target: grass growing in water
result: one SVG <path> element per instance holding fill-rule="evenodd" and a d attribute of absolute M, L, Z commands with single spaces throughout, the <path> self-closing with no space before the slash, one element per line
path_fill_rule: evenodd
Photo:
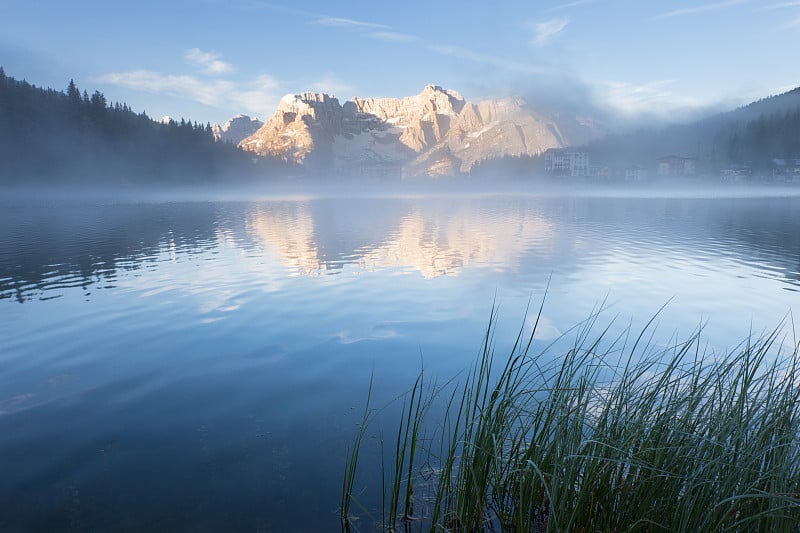
<path fill-rule="evenodd" d="M 721 357 L 701 352 L 700 330 L 684 341 L 658 349 L 648 339 L 650 323 L 629 347 L 627 337 L 608 339 L 608 329 L 593 337 L 597 313 L 576 329 L 576 340 L 561 357 L 554 358 L 549 348 L 532 354 L 533 333 L 524 338 L 521 330 L 507 359 L 495 365 L 492 313 L 479 358 L 460 384 L 429 388 L 421 373 L 406 399 L 391 457 L 381 472 L 383 509 L 356 523 L 349 512 L 357 472 L 356 463 L 365 432 L 377 413 L 368 403 L 355 445 L 347 461 L 342 494 L 342 530 L 429 531 L 471 532 L 490 531 L 536 532 L 581 531 L 800 531 L 800 373 L 797 341 L 785 350 L 778 330 L 750 339 Z M 435 400 L 445 404 L 439 411 L 430 408 Z M 429 420 L 430 413 L 442 413 L 438 420 Z"/>

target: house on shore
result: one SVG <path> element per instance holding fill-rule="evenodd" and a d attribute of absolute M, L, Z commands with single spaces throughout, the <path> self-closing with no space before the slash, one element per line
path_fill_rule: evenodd
<path fill-rule="evenodd" d="M 746 165 L 731 165 L 720 169 L 720 181 L 727 183 L 739 183 L 747 181 L 752 177 L 752 169 Z"/>
<path fill-rule="evenodd" d="M 545 171 L 549 176 L 564 177 L 585 177 L 589 176 L 589 157 L 588 152 L 571 149 L 550 149 L 545 152 Z"/>
<path fill-rule="evenodd" d="M 624 171 L 624 180 L 627 182 L 643 182 L 648 180 L 649 176 L 648 170 L 644 166 L 634 165 L 633 166 L 627 167 Z"/>
<path fill-rule="evenodd" d="M 774 181 L 792 183 L 800 183 L 800 159 L 794 158 L 789 159 L 772 159 L 772 176 Z"/>
<path fill-rule="evenodd" d="M 657 175 L 662 177 L 695 176 L 697 158 L 670 155 L 658 159 L 657 171 Z"/>

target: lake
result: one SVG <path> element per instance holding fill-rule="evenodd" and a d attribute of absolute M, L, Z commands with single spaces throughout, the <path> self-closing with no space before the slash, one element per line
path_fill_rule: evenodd
<path fill-rule="evenodd" d="M 598 325 L 635 336 L 657 312 L 654 344 L 688 336 L 702 324 L 708 353 L 731 350 L 748 335 L 781 326 L 791 335 L 791 310 L 800 304 L 800 197 L 777 194 L 754 198 L 531 195 L 526 194 L 267 198 L 256 201 L 150 201 L 5 199 L 0 204 L 0 531 L 335 531 L 345 453 L 361 418 L 370 378 L 374 379 L 374 405 L 384 406 L 409 388 L 420 369 L 444 382 L 468 367 L 478 354 L 493 305 L 498 313 L 494 337 L 499 355 L 510 346 L 518 330 L 529 326 L 548 290 L 533 349 L 542 349 L 602 307 Z M 367 472 L 358 482 L 365 502 L 375 501 L 376 479 Z M 393 403 L 384 413 L 388 421 L 398 412 Z"/>

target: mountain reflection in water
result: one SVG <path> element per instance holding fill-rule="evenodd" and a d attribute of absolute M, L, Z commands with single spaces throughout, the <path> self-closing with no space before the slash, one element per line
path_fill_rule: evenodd
<path fill-rule="evenodd" d="M 709 350 L 727 349 L 752 331 L 775 327 L 796 302 L 800 284 L 800 202 L 797 198 L 727 199 L 640 199 L 510 196 L 441 196 L 426 198 L 325 198 L 247 202 L 197 202 L 175 203 L 5 201 L 0 210 L 0 476 L 0 530 L 164 531 L 326 531 L 335 529 L 343 459 L 354 434 L 370 379 L 374 379 L 374 405 L 382 407 L 408 389 L 422 364 L 427 374 L 445 381 L 469 366 L 477 351 L 494 301 L 499 310 L 495 339 L 500 357 L 520 329 L 526 309 L 550 289 L 532 348 L 543 349 L 605 302 L 615 335 L 640 328 L 667 300 L 674 299 L 659 316 L 656 344 L 687 335 L 705 321 Z M 376 457 L 365 454 L 363 472 L 379 472 Z M 381 412 L 391 421 L 397 404 Z M 364 505 L 377 505 L 365 492 Z"/>
<path fill-rule="evenodd" d="M 291 274 L 309 276 L 340 273 L 345 267 L 363 272 L 391 268 L 418 273 L 426 279 L 457 275 L 466 267 L 519 272 L 533 267 L 544 273 L 580 267 L 582 263 L 624 247 L 629 255 L 652 254 L 666 260 L 675 255 L 697 258 L 720 257 L 762 267 L 768 274 L 796 288 L 800 279 L 800 235 L 796 200 L 591 199 L 454 198 L 426 199 L 325 199 L 248 203 L 182 203 L 6 207 L 0 217 L 4 229 L 0 265 L 0 298 L 27 299 L 57 296 L 53 291 L 69 288 L 113 288 L 119 271 L 135 271 L 163 259 L 163 254 L 196 253 L 219 246 L 235 246 L 246 252 L 260 246 Z"/>

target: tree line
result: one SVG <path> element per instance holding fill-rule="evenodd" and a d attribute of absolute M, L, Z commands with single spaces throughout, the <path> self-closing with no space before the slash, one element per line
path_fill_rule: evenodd
<path fill-rule="evenodd" d="M 155 121 L 144 112 L 136 113 L 125 103 L 110 103 L 102 93 L 81 91 L 71 79 L 65 91 L 40 88 L 25 81 L 8 76 L 0 65 L 0 184 L 53 185 L 76 183 L 113 186 L 124 184 L 143 185 L 178 185 L 229 182 L 256 182 L 286 173 L 285 163 L 266 159 L 254 160 L 251 155 L 228 143 L 214 142 L 210 124 L 203 125 L 183 119 L 164 123 Z"/>
<path fill-rule="evenodd" d="M 621 134 L 611 134 L 578 148 L 588 152 L 591 165 L 610 167 L 613 175 L 619 176 L 628 168 L 639 166 L 654 173 L 659 158 L 670 155 L 697 158 L 697 174 L 714 177 L 725 167 L 740 166 L 749 168 L 757 178 L 771 179 L 773 159 L 800 159 L 800 87 L 780 95 L 766 98 L 732 111 L 715 115 L 690 123 L 665 126 L 649 125 L 632 132 Z M 492 177 L 497 175 L 527 177 L 544 174 L 544 154 L 533 156 L 508 156 L 480 161 L 471 170 L 471 176 Z"/>

